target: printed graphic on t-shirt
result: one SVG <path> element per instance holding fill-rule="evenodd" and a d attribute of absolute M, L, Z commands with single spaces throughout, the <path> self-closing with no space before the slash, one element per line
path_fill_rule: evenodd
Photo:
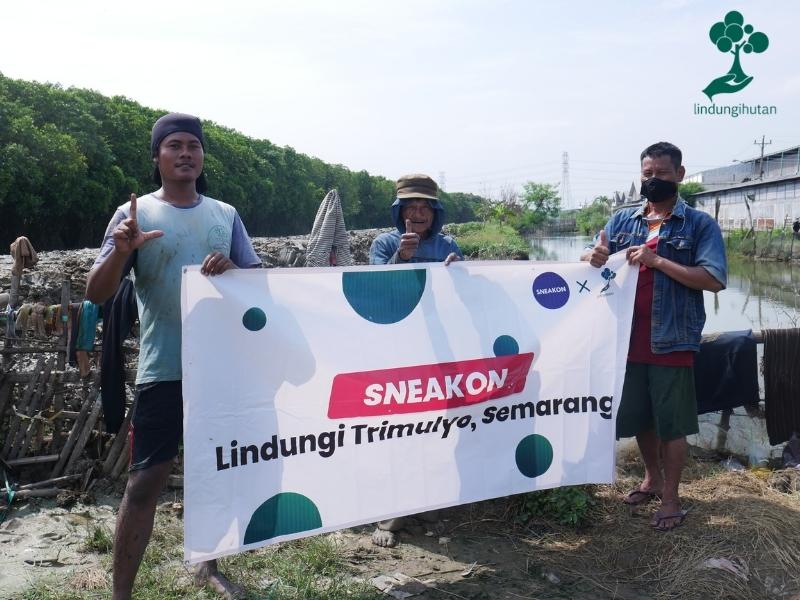
<path fill-rule="evenodd" d="M 230 248 L 230 236 L 226 234 L 225 228 L 220 225 L 216 225 L 210 229 L 207 237 L 208 245 L 212 250 L 227 254 Z"/>

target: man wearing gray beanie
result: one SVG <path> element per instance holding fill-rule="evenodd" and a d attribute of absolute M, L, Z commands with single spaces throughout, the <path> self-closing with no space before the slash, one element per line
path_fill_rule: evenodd
<path fill-rule="evenodd" d="M 152 129 L 151 154 L 154 166 L 154 180 L 160 189 L 139 198 L 132 194 L 129 202 L 119 207 L 109 223 L 100 253 L 88 277 L 86 298 L 100 304 L 114 295 L 122 279 L 133 267 L 140 324 L 140 348 L 136 384 L 136 399 L 131 424 L 131 460 L 127 485 L 118 513 L 113 553 L 113 600 L 130 600 L 136 575 L 151 534 L 157 501 L 170 473 L 182 439 L 183 409 L 182 389 L 180 291 L 182 270 L 185 265 L 201 264 L 201 271 L 208 276 L 220 275 L 229 269 L 261 267 L 261 262 L 254 250 L 236 209 L 232 206 L 205 196 L 206 182 L 203 170 L 205 143 L 200 120 L 190 115 L 172 113 L 159 118 Z M 228 598 L 240 597 L 243 591 L 218 573 L 215 560 L 200 564 L 196 580 L 208 584 Z"/>

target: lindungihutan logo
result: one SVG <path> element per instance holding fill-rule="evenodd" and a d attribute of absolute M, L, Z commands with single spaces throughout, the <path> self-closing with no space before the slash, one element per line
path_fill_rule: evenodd
<path fill-rule="evenodd" d="M 753 76 L 746 74 L 742 66 L 742 52 L 746 55 L 763 53 L 769 47 L 769 40 L 766 34 L 758 31 L 750 24 L 745 24 L 743 15 L 737 11 L 730 11 L 725 16 L 723 21 L 714 23 L 709 32 L 710 40 L 720 52 L 733 54 L 733 62 L 727 73 L 711 81 L 702 91 L 711 101 L 716 94 L 737 93 L 751 83 Z"/>

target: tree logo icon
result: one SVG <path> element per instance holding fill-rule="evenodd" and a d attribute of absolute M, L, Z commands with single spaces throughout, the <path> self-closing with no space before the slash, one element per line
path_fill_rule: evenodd
<path fill-rule="evenodd" d="M 726 74 L 711 81 L 703 91 L 711 101 L 713 96 L 722 93 L 735 93 L 743 89 L 753 80 L 753 76 L 748 75 L 743 71 L 740 61 L 740 51 L 746 54 L 757 53 L 762 53 L 768 48 L 769 40 L 766 34 L 755 31 L 753 25 L 745 24 L 743 15 L 737 11 L 730 11 L 725 15 L 724 20 L 716 23 L 710 28 L 709 35 L 711 41 L 720 52 L 734 54 L 733 64 Z"/>

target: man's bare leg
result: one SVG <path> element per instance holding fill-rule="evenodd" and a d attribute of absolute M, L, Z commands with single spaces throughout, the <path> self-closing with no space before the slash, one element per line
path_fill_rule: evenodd
<path fill-rule="evenodd" d="M 144 553 L 151 535 L 157 500 L 166 482 L 173 465 L 171 460 L 142 470 L 132 471 L 129 476 L 124 495 L 118 513 L 113 549 L 113 593 L 112 600 L 130 600 L 134 581 Z"/>
<path fill-rule="evenodd" d="M 661 471 L 661 440 L 658 438 L 654 429 L 650 429 L 637 435 L 636 437 L 645 468 L 645 472 L 644 479 L 638 488 L 644 492 L 649 492 L 659 494 L 663 494 L 664 482 L 664 477 Z"/>
<path fill-rule="evenodd" d="M 668 530 L 680 525 L 683 520 L 682 516 L 664 519 L 662 515 L 680 514 L 681 508 L 679 493 L 680 479 L 685 463 L 688 445 L 685 437 L 661 442 L 664 467 L 664 476 L 662 500 L 660 509 L 656 514 L 652 523 L 663 530 Z"/>

